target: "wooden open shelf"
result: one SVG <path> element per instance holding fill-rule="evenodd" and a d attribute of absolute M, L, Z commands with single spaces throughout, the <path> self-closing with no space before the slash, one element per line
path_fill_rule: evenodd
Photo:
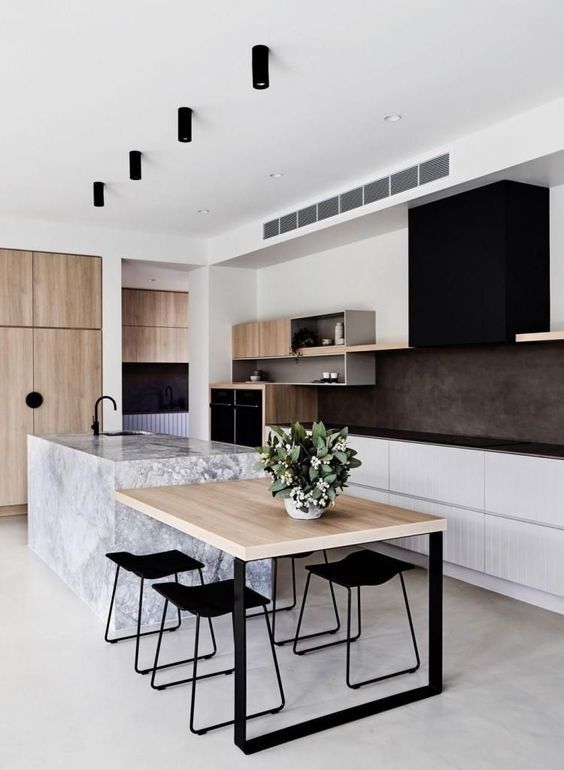
<path fill-rule="evenodd" d="M 361 345 L 353 345 L 345 346 L 344 352 L 349 353 L 374 352 L 381 352 L 390 350 L 405 349 L 409 349 L 408 341 L 400 341 L 402 342 L 391 343 L 376 343 Z"/>
<path fill-rule="evenodd" d="M 516 335 L 516 342 L 520 343 L 523 342 L 539 342 L 560 341 L 564 341 L 564 331 L 549 331 L 551 332 L 529 333 Z"/>

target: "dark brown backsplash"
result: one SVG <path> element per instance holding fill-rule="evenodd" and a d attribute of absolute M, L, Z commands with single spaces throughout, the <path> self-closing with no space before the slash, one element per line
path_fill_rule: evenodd
<path fill-rule="evenodd" d="M 319 415 L 325 422 L 353 425 L 450 434 L 481 436 L 564 444 L 564 343 L 522 343 L 514 345 L 492 345 L 417 349 L 377 354 L 376 362 L 376 385 L 344 388 L 319 388 Z"/>

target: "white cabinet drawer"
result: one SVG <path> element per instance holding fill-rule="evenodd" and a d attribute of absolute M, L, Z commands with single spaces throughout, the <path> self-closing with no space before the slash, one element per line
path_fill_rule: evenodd
<path fill-rule="evenodd" d="M 564 595 L 564 531 L 538 525 L 486 515 L 485 519 L 486 547 L 485 570 L 488 574 L 540 590 L 562 596 Z"/>
<path fill-rule="evenodd" d="M 348 441 L 349 446 L 358 452 L 358 457 L 362 463 L 360 467 L 352 470 L 350 479 L 352 483 L 361 484 L 382 489 L 389 490 L 389 441 L 381 439 L 355 436 L 349 436 Z"/>
<path fill-rule="evenodd" d="M 492 452 L 485 452 L 485 510 L 498 513 L 514 518 L 560 526 L 564 526 L 564 460 L 543 458 Z"/>
<path fill-rule="evenodd" d="M 411 495 L 482 510 L 484 502 L 484 464 L 483 451 L 397 441 L 390 441 L 390 491 Z"/>
<path fill-rule="evenodd" d="M 484 544 L 484 514 L 475 511 L 458 508 L 406 497 L 399 495 L 390 494 L 390 504 L 428 514 L 435 514 L 447 519 L 447 529 L 444 535 L 443 553 L 445 561 L 478 571 L 483 572 L 485 567 Z M 397 545 L 422 553 L 428 554 L 428 536 L 418 536 L 416 537 L 399 539 L 392 541 Z"/>
<path fill-rule="evenodd" d="M 390 497 L 389 492 L 377 489 L 374 489 L 362 486 L 356 486 L 355 484 L 351 484 L 343 490 L 343 493 L 357 497 L 381 503 L 389 504 L 389 499 Z"/>

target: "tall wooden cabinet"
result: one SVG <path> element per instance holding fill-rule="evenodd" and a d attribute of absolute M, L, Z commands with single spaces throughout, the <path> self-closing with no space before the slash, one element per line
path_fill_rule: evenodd
<path fill-rule="evenodd" d="M 87 432 L 90 428 L 93 404 L 101 390 L 101 260 L 97 257 L 10 250 L 0 250 L 0 455 L 3 460 L 0 470 L 0 515 L 23 511 L 26 501 L 26 462 L 28 434 Z M 41 394 L 43 401 L 36 409 L 28 406 L 25 399 L 32 391 Z"/>

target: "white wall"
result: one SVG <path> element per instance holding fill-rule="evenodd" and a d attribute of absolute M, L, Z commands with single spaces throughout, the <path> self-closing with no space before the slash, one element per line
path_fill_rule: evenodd
<path fill-rule="evenodd" d="M 550 224 L 551 236 L 550 240 L 551 258 L 551 329 L 557 331 L 564 330 L 564 185 L 551 188 L 550 197 Z"/>
<path fill-rule="evenodd" d="M 200 268 L 190 273 L 189 325 L 190 329 L 190 437 L 209 439 L 209 384 L 231 381 L 231 326 L 256 317 L 256 270 L 214 266 Z"/>
<path fill-rule="evenodd" d="M 408 280 L 407 258 L 408 254 L 407 227 L 292 261 L 259 270 L 257 287 L 258 291 L 257 302 L 258 316 L 263 319 L 325 312 L 342 309 L 376 309 L 377 341 L 388 342 L 406 340 L 408 331 Z"/>

